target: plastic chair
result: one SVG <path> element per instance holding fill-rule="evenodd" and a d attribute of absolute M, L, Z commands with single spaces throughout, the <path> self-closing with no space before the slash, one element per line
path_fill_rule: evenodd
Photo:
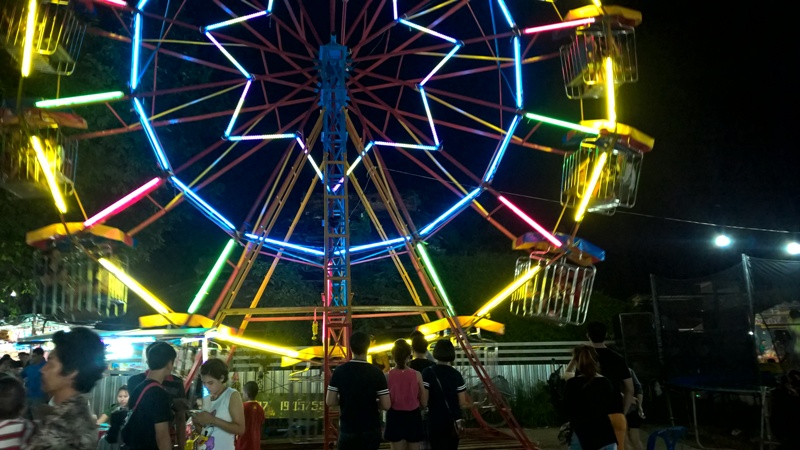
<path fill-rule="evenodd" d="M 675 450 L 677 443 L 687 434 L 687 428 L 682 426 L 675 426 L 662 429 L 655 431 L 649 435 L 647 446 L 647 450 L 655 450 L 657 441 L 660 436 L 663 439 L 667 447 L 667 450 Z"/>

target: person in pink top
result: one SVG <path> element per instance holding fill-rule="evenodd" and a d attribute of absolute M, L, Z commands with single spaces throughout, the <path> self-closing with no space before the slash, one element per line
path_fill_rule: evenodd
<path fill-rule="evenodd" d="M 387 412 L 384 439 L 389 442 L 391 450 L 418 450 L 423 439 L 423 427 L 421 411 L 427 406 L 427 391 L 424 387 L 420 372 L 408 367 L 412 354 L 410 345 L 403 339 L 397 339 L 391 352 L 396 366 L 387 373 L 387 380 L 391 402 L 391 407 Z"/>

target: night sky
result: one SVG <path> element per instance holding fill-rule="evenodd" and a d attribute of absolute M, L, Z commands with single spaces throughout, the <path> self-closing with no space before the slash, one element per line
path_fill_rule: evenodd
<path fill-rule="evenodd" d="M 796 232 L 800 209 L 800 189 L 792 170 L 797 165 L 796 145 L 791 142 L 787 98 L 790 92 L 787 61 L 775 59 L 769 48 L 780 44 L 780 26 L 769 24 L 754 32 L 744 28 L 751 14 L 743 9 L 719 10 L 693 2 L 634 1 L 617 3 L 643 12 L 643 23 L 636 28 L 639 82 L 622 86 L 618 94 L 618 119 L 656 138 L 652 153 L 645 155 L 637 202 L 633 209 L 619 209 L 614 216 L 587 215 L 578 235 L 606 250 L 606 261 L 598 264 L 596 288 L 620 298 L 649 293 L 649 274 L 675 279 L 701 276 L 735 265 L 743 254 L 767 258 L 788 258 L 782 248 L 792 234 L 748 230 L 753 228 Z M 549 227 L 555 222 L 561 209 L 558 200 L 562 157 L 512 147 L 502 165 L 496 187 Z M 565 119 L 577 117 L 578 103 L 566 99 L 561 88 L 529 82 L 527 109 Z M 735 241 L 728 249 L 715 249 L 710 240 L 724 225 Z M 230 184 L 224 188 L 229 202 L 236 202 L 239 194 L 252 199 L 253 191 Z M 152 257 L 153 265 L 173 265 L 176 256 L 168 251 Z M 535 67 L 534 73 L 549 72 L 560 80 L 557 61 L 544 68 Z M 186 244 L 194 238 L 176 234 L 172 238 L 175 245 Z M 219 238 L 212 226 L 202 226 L 212 237 Z M 408 183 L 423 187 L 425 180 L 412 178 Z M 563 13 L 568 9 L 567 3 L 557 3 Z"/>
<path fill-rule="evenodd" d="M 577 235 L 606 250 L 606 260 L 597 264 L 596 289 L 622 299 L 650 292 L 650 274 L 670 278 L 689 278 L 710 274 L 739 263 L 742 253 L 761 258 L 789 259 L 782 248 L 788 240 L 798 239 L 800 212 L 800 185 L 794 172 L 799 160 L 793 138 L 792 105 L 788 100 L 794 97 L 789 71 L 790 59 L 775 56 L 785 45 L 788 14 L 733 7 L 714 7 L 707 2 L 683 1 L 630 1 L 613 3 L 641 11 L 644 19 L 636 29 L 639 82 L 621 86 L 617 99 L 618 120 L 655 138 L 655 146 L 644 158 L 637 202 L 632 209 L 618 209 L 614 216 L 588 214 Z M 163 298 L 187 302 L 228 237 L 187 205 L 179 206 L 189 216 L 164 235 L 165 243 L 135 274 Z M 560 215 L 561 156 L 511 145 L 492 186 L 550 229 Z M 253 203 L 281 148 L 272 146 L 231 171 L 201 193 L 237 225 Z M 565 98 L 558 57 L 548 61 L 524 66 L 525 110 L 575 122 L 580 116 L 579 102 Z M 419 169 L 384 152 L 399 190 L 419 195 L 421 210 L 411 213 L 419 227 L 453 204 L 455 197 Z M 443 131 L 444 149 L 481 176 L 494 145 L 481 147 L 481 140 Z M 554 12 L 548 2 L 507 1 L 521 28 L 553 22 Z M 485 234 L 471 236 L 477 246 L 496 246 L 498 251 L 508 251 L 510 262 L 520 255 L 501 234 L 487 226 Z M 563 149 L 563 130 L 542 125 L 531 141 Z M 447 88 L 481 97 L 483 86 L 477 79 L 451 80 Z M 189 10 L 197 23 L 212 23 L 225 15 L 215 8 Z M 735 241 L 731 248 L 717 249 L 711 242 L 716 233 L 725 229 Z M 227 116 L 201 130 L 212 143 L 227 123 Z M 160 136 L 167 147 L 179 141 L 180 127 L 165 127 Z M 504 224 L 516 235 L 528 231 L 519 220 L 505 214 Z M 443 239 L 466 235 L 463 230 L 448 234 L 451 227 L 468 226 L 459 218 L 438 235 Z M 555 2 L 561 13 L 590 2 L 569 0 Z M 557 50 L 559 35 L 546 35 L 538 45 Z M 226 61 L 210 47 L 203 47 L 201 55 L 224 65 Z M 321 235 L 320 214 L 312 213 L 304 220 Z M 170 66 L 165 57 L 161 64 L 165 71 L 189 70 L 190 64 Z M 259 71 L 260 61 L 237 53 L 247 66 Z M 170 155 L 175 166 L 186 160 L 191 150 Z M 590 118 L 601 118 L 595 112 L 604 105 L 586 103 Z M 297 238 L 316 246 L 307 229 L 301 229 Z M 407 62 L 410 78 L 426 70 Z M 185 173 L 188 178 L 212 160 L 207 159 Z M 526 134 L 534 124 L 525 119 L 517 134 Z M 307 185 L 300 183 L 292 200 L 298 201 Z M 228 73 L 216 71 L 210 81 L 224 80 Z M 487 1 L 471 2 L 479 13 Z M 233 105 L 240 94 L 232 92 L 227 100 Z M 536 19 L 541 10 L 549 13 L 546 21 Z M 282 121 L 292 117 L 293 109 L 286 109 Z M 285 88 L 270 86 L 272 96 Z M 437 118 L 459 120 L 442 112 Z M 310 124 L 296 126 L 308 134 Z M 271 71 L 292 69 L 288 63 Z M 513 263 L 508 268 L 509 282 L 513 274 Z M 438 31 L 459 33 L 444 26 Z M 321 201 L 309 206 L 321 210 Z M 295 51 L 290 41 L 283 44 Z"/>

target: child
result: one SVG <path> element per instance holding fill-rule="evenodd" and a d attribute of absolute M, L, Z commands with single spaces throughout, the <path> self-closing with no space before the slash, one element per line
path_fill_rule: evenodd
<path fill-rule="evenodd" d="M 255 400 L 258 393 L 258 384 L 254 381 L 248 381 L 244 386 L 244 404 L 245 430 L 244 434 L 240 435 L 236 441 L 236 450 L 257 450 L 261 448 L 261 429 L 265 418 L 265 414 L 261 405 Z"/>
<path fill-rule="evenodd" d="M 128 405 L 129 396 L 129 392 L 127 386 L 123 385 L 118 389 L 117 398 L 117 403 L 110 405 L 101 415 L 97 420 L 97 424 L 100 425 L 108 422 L 110 417 L 113 412 L 122 409 L 127 409 Z"/>
<path fill-rule="evenodd" d="M 28 440 L 33 430 L 33 425 L 27 420 L 21 417 L 25 408 L 25 389 L 21 381 L 17 378 L 11 375 L 5 374 L 0 374 L 0 448 L 7 450 L 19 450 Z"/>

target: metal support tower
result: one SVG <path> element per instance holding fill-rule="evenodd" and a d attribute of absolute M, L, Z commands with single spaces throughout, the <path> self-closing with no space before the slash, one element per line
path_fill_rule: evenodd
<path fill-rule="evenodd" d="M 332 35 L 330 43 L 320 47 L 319 58 L 320 88 L 320 101 L 323 117 L 322 141 L 324 158 L 322 165 L 324 177 L 324 272 L 323 315 L 324 375 L 324 388 L 329 384 L 332 366 L 350 359 L 348 339 L 352 325 L 350 310 L 330 312 L 327 307 L 348 306 L 350 294 L 350 277 L 348 201 L 348 181 L 346 175 L 346 146 L 348 138 L 345 111 L 348 100 L 346 81 L 349 67 L 348 50 L 345 46 L 336 43 L 336 38 Z M 326 404 L 324 417 L 325 449 L 331 448 L 336 439 L 337 416 L 333 415 Z M 345 359 L 339 358 L 344 353 Z"/>

